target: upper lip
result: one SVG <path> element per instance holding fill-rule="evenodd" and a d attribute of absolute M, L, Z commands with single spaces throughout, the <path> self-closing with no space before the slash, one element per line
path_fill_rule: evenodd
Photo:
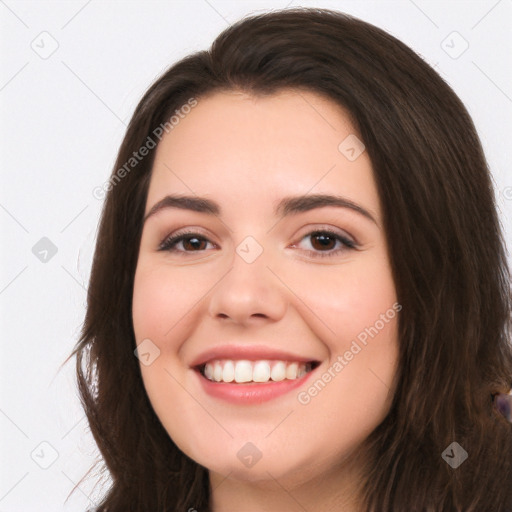
<path fill-rule="evenodd" d="M 286 351 L 260 345 L 224 345 L 210 348 L 197 356 L 193 359 L 190 365 L 192 368 L 201 366 L 211 360 L 218 359 L 245 360 L 275 360 L 299 362 L 319 362 L 313 357 L 306 357 Z"/>

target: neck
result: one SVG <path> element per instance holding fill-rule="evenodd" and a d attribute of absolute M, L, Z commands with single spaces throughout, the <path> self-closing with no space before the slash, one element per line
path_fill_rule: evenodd
<path fill-rule="evenodd" d="M 231 512 L 235 510 L 242 510 L 246 512 L 281 512 L 285 510 L 289 512 L 303 512 L 317 510 L 328 510 L 344 512 L 361 512 L 363 508 L 357 494 L 360 477 L 353 462 L 347 462 L 320 473 L 321 460 L 316 467 L 277 478 L 266 472 L 264 479 L 256 481 L 250 481 L 239 478 L 234 478 L 230 473 L 226 476 L 210 471 L 209 475 L 211 490 L 211 512 Z"/>

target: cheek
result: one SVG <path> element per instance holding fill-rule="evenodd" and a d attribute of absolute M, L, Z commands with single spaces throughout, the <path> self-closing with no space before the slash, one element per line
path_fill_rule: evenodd
<path fill-rule="evenodd" d="M 383 332 L 381 338 L 395 338 L 395 333 L 391 332 L 393 320 L 397 313 L 393 307 L 397 302 L 396 293 L 390 269 L 386 258 L 373 255 L 369 258 L 358 258 L 346 266 L 340 266 L 334 272 L 331 266 L 321 270 L 325 275 L 316 273 L 314 281 L 308 278 L 312 276 L 303 276 L 304 283 L 297 283 L 306 304 L 311 305 L 311 311 L 320 319 L 327 330 L 323 330 L 327 335 L 325 341 L 331 340 L 332 344 L 339 345 L 338 349 L 343 349 L 344 345 L 348 343 L 377 322 L 378 330 Z M 380 318 L 387 314 L 384 327 Z"/>
<path fill-rule="evenodd" d="M 197 298 L 197 292 L 188 280 L 180 279 L 179 272 L 170 272 L 163 267 L 155 267 L 145 266 L 142 261 L 135 274 L 132 310 L 133 322 L 135 335 L 138 342 L 145 338 L 149 338 L 159 345 L 159 341 L 168 338 L 170 332 L 181 318 L 182 320 L 192 308 Z"/>
<path fill-rule="evenodd" d="M 324 368 L 324 376 L 314 388 L 305 390 L 301 403 L 315 402 L 319 415 L 323 405 L 328 403 L 337 404 L 344 418 L 344 423 L 361 429 L 364 425 L 371 429 L 384 417 L 392 395 L 391 391 L 398 358 L 398 320 L 401 307 L 398 303 L 394 284 L 387 258 L 374 253 L 366 258 L 358 258 L 345 267 L 340 266 L 336 272 L 329 272 L 324 279 L 317 280 L 318 286 L 303 288 L 309 290 L 305 303 L 316 305 L 313 311 L 322 321 L 323 340 L 330 352 L 329 363 Z"/>
<path fill-rule="evenodd" d="M 190 329 L 188 315 L 197 299 L 192 288 L 181 278 L 179 272 L 171 272 L 164 266 L 148 265 L 142 257 L 135 273 L 132 309 L 132 314 L 135 337 L 137 345 L 148 339 L 157 347 L 158 351 L 148 344 L 151 360 L 147 366 L 141 358 L 141 372 L 146 391 L 157 416 L 168 423 L 170 413 L 179 417 L 186 417 L 187 396 L 182 395 L 182 390 L 173 377 L 183 380 L 183 375 L 177 371 L 174 361 L 178 353 L 184 330 Z M 172 403 L 172 410 L 168 407 Z"/>
<path fill-rule="evenodd" d="M 132 309 L 132 313 L 134 329 L 136 340 L 138 342 L 145 338 L 158 338 L 160 333 L 165 329 L 163 312 L 172 310 L 168 307 L 172 304 L 175 291 L 162 285 L 157 278 L 156 274 L 151 274 L 142 270 L 137 269 L 135 276 Z"/>

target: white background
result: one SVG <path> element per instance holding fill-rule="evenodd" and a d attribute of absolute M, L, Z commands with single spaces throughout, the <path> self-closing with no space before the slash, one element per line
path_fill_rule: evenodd
<path fill-rule="evenodd" d="M 0 402 L 0 512 L 82 511 L 93 506 L 102 489 L 93 490 L 94 479 L 84 482 L 65 504 L 69 492 L 88 470 L 97 452 L 75 391 L 74 360 L 58 370 L 77 340 L 83 316 L 95 234 L 102 202 L 94 198 L 91 191 L 108 179 L 128 120 L 145 89 L 170 64 L 193 51 L 206 49 L 222 30 L 247 13 L 302 5 L 333 8 L 352 14 L 383 28 L 413 48 L 443 76 L 465 103 L 476 124 L 493 174 L 507 240 L 512 236 L 512 173 L 510 167 L 510 131 L 512 116 L 512 69 L 510 65 L 512 0 L 434 1 L 427 0 L 365 1 L 243 1 L 221 0 L 165 1 L 0 1 L 2 59 L 0 80 L 1 126 L 1 163 L 0 217 L 2 253 L 0 280 L 1 345 Z M 58 252 L 44 263 L 32 253 L 32 247 L 44 236 L 56 246 Z M 57 50 L 50 56 L 44 54 L 58 44 Z M 468 50 L 453 59 L 468 44 Z"/>

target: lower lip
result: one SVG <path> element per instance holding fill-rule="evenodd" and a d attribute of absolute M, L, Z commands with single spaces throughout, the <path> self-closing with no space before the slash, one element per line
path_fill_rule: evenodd
<path fill-rule="evenodd" d="M 273 399 L 290 392 L 305 384 L 306 382 L 315 371 L 315 369 L 296 379 L 287 379 L 275 382 L 243 384 L 220 382 L 211 381 L 202 375 L 199 371 L 195 370 L 195 372 L 198 376 L 205 392 L 211 396 L 222 399 L 228 402 L 240 405 L 245 404 L 255 404 L 265 402 Z"/>

